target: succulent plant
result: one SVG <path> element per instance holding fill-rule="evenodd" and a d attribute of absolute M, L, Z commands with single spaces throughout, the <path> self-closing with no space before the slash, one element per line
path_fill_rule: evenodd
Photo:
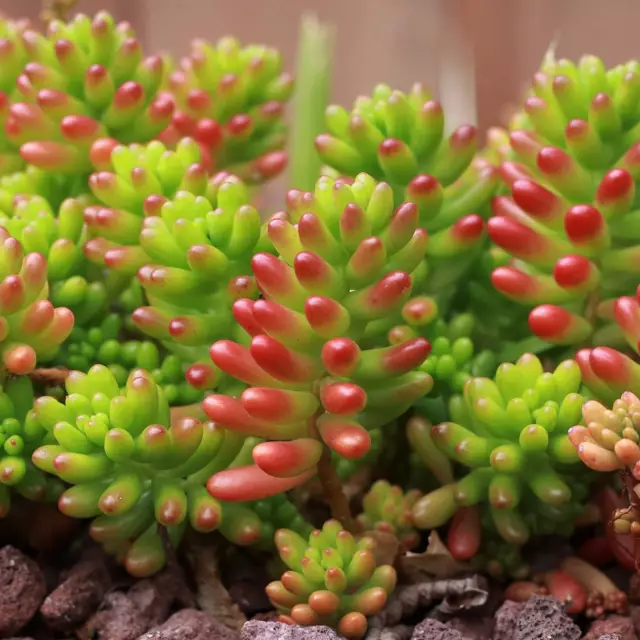
<path fill-rule="evenodd" d="M 23 170 L 5 175 L 0 178 L 0 210 L 7 212 L 12 211 L 15 205 L 15 201 L 31 196 L 37 196 L 44 199 L 48 203 L 48 207 L 53 210 L 57 210 L 66 199 L 73 198 L 79 198 L 83 200 L 88 197 L 89 191 L 86 181 L 73 187 L 65 176 L 44 171 L 32 165 L 27 165 Z"/>
<path fill-rule="evenodd" d="M 432 348 L 430 355 L 421 366 L 422 370 L 430 374 L 434 380 L 433 394 L 448 398 L 452 394 L 461 393 L 467 380 L 471 377 L 492 377 L 497 369 L 496 354 L 487 348 L 476 354 L 472 337 L 476 326 L 476 320 L 471 313 L 458 314 L 448 322 L 437 316 L 437 306 L 432 298 L 423 295 L 409 300 L 402 309 L 402 319 L 407 323 L 393 327 L 389 333 L 389 340 L 392 344 L 420 336 L 427 338 L 431 342 Z"/>
<path fill-rule="evenodd" d="M 204 485 L 210 474 L 231 464 L 246 462 L 256 441 L 209 422 L 202 423 L 192 418 L 182 418 L 170 424 L 169 404 L 162 390 L 145 371 L 136 369 L 129 376 L 125 388 L 121 390 L 113 374 L 103 365 L 95 365 L 86 373 L 71 371 L 66 380 L 67 395 L 63 404 L 51 396 L 37 398 L 34 408 L 35 419 L 56 442 L 37 448 L 32 457 L 36 467 L 59 478 L 72 486 L 59 497 L 59 509 L 68 516 L 80 518 L 94 518 L 90 534 L 110 552 L 121 558 L 129 572 L 138 576 L 151 574 L 160 569 L 165 561 L 164 545 L 159 526 L 165 527 L 169 538 L 176 545 L 179 541 L 188 522 L 197 531 L 214 531 L 225 520 L 224 507 L 208 494 Z M 229 521 L 224 527 L 236 533 L 235 542 L 243 543 L 242 531 L 234 530 Z M 248 542 L 254 542 L 261 536 L 259 531 Z M 228 518 L 233 520 L 233 507 Z"/>
<path fill-rule="evenodd" d="M 628 391 L 635 393 L 640 393 L 640 365 L 626 354 L 609 347 L 598 346 L 592 349 L 586 348 L 577 352 L 576 359 L 581 368 L 583 379 L 593 396 L 607 404 L 611 404 L 619 398 L 623 392 Z M 625 296 L 618 298 L 611 307 L 608 312 L 609 317 L 615 322 L 614 328 L 621 338 L 626 341 L 636 355 L 640 352 L 640 306 L 637 292 L 635 297 Z"/>
<path fill-rule="evenodd" d="M 367 453 L 363 456 L 357 459 L 348 459 L 341 456 L 336 452 L 332 450 L 332 464 L 340 478 L 346 481 L 360 470 L 369 466 L 373 467 L 379 459 L 385 445 L 385 440 L 382 428 L 376 428 L 369 431 L 371 445 Z M 385 431 L 388 430 L 389 425 L 385 425 Z"/>
<path fill-rule="evenodd" d="M 579 425 L 573 426 L 568 434 L 576 449 L 581 460 L 590 468 L 600 472 L 626 470 L 626 474 L 635 485 L 636 475 L 640 476 L 640 465 L 635 464 L 640 460 L 640 437 L 638 429 L 640 422 L 640 399 L 633 392 L 625 391 L 613 404 L 611 410 L 596 400 L 590 400 L 583 405 L 582 412 L 585 426 Z M 640 523 L 637 528 L 640 534 Z"/>
<path fill-rule="evenodd" d="M 396 584 L 396 571 L 389 565 L 377 566 L 373 551 L 376 545 L 374 538 L 366 537 L 357 540 L 335 520 L 328 520 L 321 529 L 313 531 L 307 540 L 290 530 L 282 529 L 276 532 L 275 540 L 281 558 L 289 569 L 281 577 L 280 581 L 273 582 L 267 586 L 267 595 L 280 614 L 280 620 L 291 624 L 312 625 L 326 624 L 337 628 L 341 634 L 349 638 L 362 638 L 367 630 L 367 617 L 379 613 Z"/>
<path fill-rule="evenodd" d="M 538 354 L 553 347 L 551 343 L 541 340 L 532 334 L 528 324 L 529 308 L 506 297 L 496 290 L 492 282 L 492 274 L 497 268 L 509 265 L 511 261 L 510 255 L 498 246 L 489 245 L 471 266 L 468 275 L 457 283 L 454 297 L 451 305 L 454 310 L 460 310 L 473 316 L 474 326 L 472 335 L 474 346 L 482 350 L 489 349 L 498 355 L 498 361 L 514 361 L 526 352 Z"/>
<path fill-rule="evenodd" d="M 640 79 L 638 63 L 618 66 L 607 71 L 601 61 L 586 55 L 577 66 L 566 60 L 546 59 L 540 72 L 535 75 L 531 93 L 525 104 L 526 117 L 519 118 L 517 125 L 525 127 L 511 131 L 510 140 L 515 160 L 502 163 L 501 174 L 510 187 L 510 195 L 495 198 L 488 228 L 490 238 L 512 256 L 512 262 L 495 270 L 492 277 L 494 286 L 506 296 L 531 308 L 529 324 L 533 332 L 542 339 L 557 344 L 575 345 L 580 343 L 609 344 L 614 327 L 609 312 L 614 299 L 633 290 L 637 281 L 638 230 L 635 196 L 640 146 L 636 125 L 640 120 L 636 97 Z"/>
<path fill-rule="evenodd" d="M 22 40 L 22 34 L 26 26 L 23 22 L 18 22 L 0 17 L 0 40 L 2 44 L 0 48 L 0 175 L 10 174 L 21 169 L 24 163 L 17 149 L 7 137 L 5 129 L 10 116 L 10 102 L 15 89 L 16 80 L 22 71 L 27 60 L 27 56 Z"/>
<path fill-rule="evenodd" d="M 84 329 L 75 327 L 54 360 L 57 366 L 86 373 L 95 364 L 105 365 L 113 375 L 120 387 L 124 386 L 131 372 L 136 369 L 143 369 L 149 372 L 154 382 L 160 386 L 170 406 L 188 405 L 202 400 L 203 393 L 189 384 L 185 377 L 187 366 L 177 355 L 164 352 L 153 340 L 124 339 L 123 321 L 120 315 L 112 313 L 106 316 L 99 325 Z"/>
<path fill-rule="evenodd" d="M 260 520 L 261 539 L 260 544 L 265 548 L 272 549 L 274 545 L 274 536 L 277 530 L 282 529 L 290 530 L 307 539 L 314 529 L 286 494 L 279 494 L 269 498 L 251 503 L 236 505 L 250 509 Z M 225 504 L 225 508 L 230 508 L 232 505 Z"/>
<path fill-rule="evenodd" d="M 65 173 L 80 179 L 91 170 L 90 150 L 92 143 L 99 139 L 110 138 L 126 144 L 151 140 L 165 129 L 171 121 L 174 105 L 169 96 L 157 94 L 164 77 L 162 57 L 154 56 L 144 59 L 140 45 L 130 25 L 126 23 L 117 24 L 109 14 L 102 12 L 91 18 L 79 13 L 69 24 L 55 19 L 49 23 L 47 35 L 28 29 L 21 36 L 28 61 L 17 80 L 17 98 L 22 101 L 11 103 L 6 129 L 9 142 L 20 147 L 20 154 L 26 162 L 56 173 Z"/>
<path fill-rule="evenodd" d="M 343 175 L 354 176 L 365 171 L 378 180 L 386 180 L 393 188 L 397 206 L 406 200 L 418 204 L 420 226 L 426 228 L 430 235 L 427 251 L 433 275 L 427 283 L 430 291 L 442 294 L 465 272 L 483 245 L 485 234 L 483 221 L 479 214 L 487 213 L 487 206 L 498 185 L 497 170 L 488 163 L 472 165 L 477 149 L 477 133 L 474 127 L 464 125 L 456 129 L 447 140 L 443 137 L 444 115 L 440 105 L 423 86 L 416 84 L 408 95 L 384 85 L 377 86 L 371 97 L 359 97 L 350 112 L 337 105 L 330 106 L 325 114 L 328 133 L 317 136 L 316 147 L 323 161 Z"/>
<path fill-rule="evenodd" d="M 575 557 L 541 577 L 528 578 L 527 543 L 532 536 L 571 535 L 575 528 L 617 509 L 604 534 L 586 542 L 592 556 L 606 550 L 631 570 L 640 556 L 632 546 L 640 534 L 640 213 L 640 62 L 608 68 L 592 55 L 575 63 L 546 54 L 521 110 L 506 128 L 491 127 L 481 149 L 476 128 L 465 124 L 446 134 L 443 107 L 418 83 L 407 94 L 382 84 L 347 108 L 328 104 L 331 29 L 312 20 L 302 24 L 293 142 L 287 140 L 284 111 L 294 86 L 277 50 L 225 37 L 212 44 L 197 39 L 182 60 L 143 55 L 133 28 L 104 12 L 63 21 L 74 0 L 64 0 L 43 12 L 46 31 L 0 17 L 0 519 L 16 497 L 56 502 L 63 515 L 89 521 L 89 534 L 138 578 L 162 569 L 189 527 L 268 554 L 286 571 L 266 590 L 283 623 L 330 626 L 347 638 L 362 638 L 396 586 L 396 570 L 383 562 L 383 538 L 397 537 L 401 553 L 417 547 L 425 530 L 440 529 L 450 560 L 511 583 L 505 592 L 519 601 L 539 592 L 570 601 L 568 612 L 592 617 L 627 612 L 627 598 L 598 570 Z M 285 169 L 288 148 L 294 168 L 282 211 L 262 217 L 258 187 Z M 324 502 L 332 517 L 317 531 L 306 519 L 308 498 Z M 589 499 L 596 471 L 606 473 L 596 504 Z M 613 488 L 624 484 L 628 506 Z M 362 512 L 355 517 L 350 508 L 362 498 Z"/>
<path fill-rule="evenodd" d="M 413 548 L 420 542 L 420 536 L 413 524 L 412 507 L 421 496 L 421 492 L 416 489 L 404 493 L 401 487 L 391 485 L 387 480 L 378 480 L 365 495 L 363 499 L 363 511 L 357 518 L 364 532 L 376 530 L 395 535 L 404 549 L 408 550 Z"/>
<path fill-rule="evenodd" d="M 479 151 L 475 161 L 476 166 L 482 167 L 487 165 L 496 167 L 500 167 L 505 162 L 513 159 L 513 152 L 510 145 L 509 133 L 505 128 L 492 126 L 487 130 L 485 146 Z M 501 189 L 502 185 L 498 187 Z"/>
<path fill-rule="evenodd" d="M 49 284 L 49 298 L 54 305 L 67 307 L 73 312 L 76 326 L 83 326 L 106 311 L 109 299 L 109 281 L 105 282 L 103 270 L 88 263 L 83 252 L 83 245 L 86 238 L 86 230 L 82 212 L 89 201 L 87 197 L 67 198 L 56 208 L 41 195 L 17 193 L 11 197 L 11 193 L 19 183 L 30 182 L 27 175 L 23 181 L 19 176 L 11 176 L 15 179 L 9 193 L 5 193 L 0 184 L 0 202 L 7 204 L 0 206 L 0 225 L 22 244 L 27 253 L 39 253 L 47 259 L 47 277 Z"/>
<path fill-rule="evenodd" d="M 244 333 L 235 323 L 231 311 L 233 301 L 242 297 L 256 297 L 258 292 L 251 274 L 250 259 L 260 242 L 266 245 L 259 213 L 251 204 L 249 190 L 237 177 L 221 172 L 209 178 L 200 163 L 200 153 L 194 140 L 183 139 L 173 152 L 156 140 L 145 147 L 137 146 L 112 148 L 108 161 L 113 169 L 94 174 L 89 181 L 95 197 L 110 208 L 99 206 L 86 208 L 85 215 L 92 238 L 86 243 L 85 250 L 90 259 L 124 276 L 137 275 L 145 298 L 131 317 L 139 330 L 158 340 L 191 364 L 198 363 L 191 380 L 200 388 L 211 389 L 217 379 L 208 357 L 208 348 L 214 339 L 239 336 Z M 139 296 L 132 290 L 130 298 Z"/>
<path fill-rule="evenodd" d="M 413 508 L 414 522 L 419 529 L 430 529 L 443 525 L 461 508 L 489 502 L 485 514 L 485 527 L 493 529 L 508 543 L 523 545 L 532 533 L 569 533 L 577 516 L 583 512 L 582 502 L 588 494 L 588 482 L 582 477 L 578 457 L 568 437 L 568 429 L 578 423 L 584 398 L 578 392 L 581 382 L 580 369 L 575 361 L 565 360 L 551 373 L 544 373 L 541 362 L 533 354 L 525 354 L 514 364 L 504 363 L 498 369 L 494 379 L 472 378 L 465 384 L 464 397 L 453 398 L 450 407 L 450 421 L 440 424 L 427 431 L 414 429 L 410 437 L 419 447 L 425 460 L 433 458 L 435 466 L 442 463 L 434 451 L 434 446 L 452 460 L 471 469 L 461 480 L 446 484 L 417 501 Z"/>
<path fill-rule="evenodd" d="M 11 374 L 26 374 L 35 369 L 37 358 L 45 360 L 54 355 L 62 342 L 66 339 L 73 327 L 74 317 L 70 310 L 64 307 L 55 307 L 48 298 L 47 262 L 42 254 L 33 252 L 25 255 L 22 245 L 2 227 L 0 228 L 0 351 L 4 368 Z"/>
<path fill-rule="evenodd" d="M 254 45 L 243 47 L 235 38 L 226 37 L 213 44 L 200 40 L 193 41 L 191 52 L 168 77 L 166 89 L 175 101 L 176 107 L 171 127 L 161 137 L 167 143 L 187 136 L 195 139 L 201 148 L 205 165 L 211 171 L 227 170 L 250 182 L 261 182 L 279 173 L 286 164 L 285 144 L 284 107 L 292 92 L 293 82 L 289 74 L 282 72 L 282 61 L 279 52 L 270 48 Z"/>
<path fill-rule="evenodd" d="M 485 572 L 496 580 L 523 580 L 530 576 L 530 567 L 524 559 L 521 547 L 506 542 L 493 534 L 483 543 L 477 555 L 473 557 L 472 564 L 476 569 Z"/>
<path fill-rule="evenodd" d="M 203 366 L 208 360 L 208 348 L 214 340 L 229 338 L 245 340 L 246 334 L 233 318 L 232 305 L 237 299 L 256 298 L 259 294 L 251 269 L 251 260 L 261 241 L 262 225 L 258 211 L 251 205 L 245 185 L 233 176 L 218 174 L 210 183 L 208 199 L 184 192 L 163 206 L 155 216 L 146 217 L 140 239 L 141 247 L 150 258 L 137 274 L 149 304 L 134 311 L 133 320 L 140 330 L 203 364 L 191 379 L 200 386 L 202 377 L 216 379 L 211 365 Z"/>
<path fill-rule="evenodd" d="M 55 501 L 63 490 L 63 485 L 55 478 L 42 473 L 31 463 L 31 455 L 35 449 L 47 441 L 47 434 L 33 417 L 34 388 L 27 376 L 11 376 L 6 379 L 0 391 L 0 445 L 2 449 L 0 456 L 0 517 L 6 516 L 10 508 L 12 492 L 16 492 L 30 500 L 50 500 Z"/>
<path fill-rule="evenodd" d="M 226 339 L 214 343 L 210 351 L 213 362 L 226 374 L 249 386 L 236 397 L 220 394 L 208 395 L 202 406 L 212 421 L 239 432 L 269 439 L 253 451 L 254 466 L 232 469 L 213 475 L 208 484 L 209 491 L 220 499 L 246 501 L 273 495 L 299 485 L 319 471 L 322 482 L 332 450 L 349 459 L 361 458 L 370 448 L 369 430 L 384 426 L 402 414 L 432 386 L 432 377 L 416 369 L 428 355 L 430 344 L 422 337 L 391 346 L 367 348 L 367 343 L 382 344 L 389 324 L 411 294 L 412 280 L 419 278 L 423 263 L 425 231 L 417 227 L 417 208 L 411 202 L 394 210 L 391 187 L 363 174 L 351 185 L 321 177 L 314 193 L 296 194 L 298 200 L 305 203 L 303 215 L 275 216 L 268 224 L 268 233 L 278 255 L 257 253 L 250 264 L 263 298 L 257 301 L 242 298 L 232 305 L 235 319 L 251 337 L 249 346 Z"/>
<path fill-rule="evenodd" d="M 173 152 L 169 150 L 158 140 L 145 145 L 96 144 L 93 148 L 96 167 L 100 169 L 89 177 L 89 186 L 98 204 L 85 209 L 85 218 L 90 236 L 85 248 L 86 255 L 92 261 L 128 276 L 132 276 L 151 259 L 141 246 L 141 234 L 145 217 L 157 215 L 164 203 L 174 198 L 183 191 L 193 200 L 198 196 L 207 196 L 207 190 L 215 190 L 215 186 L 209 187 L 208 176 L 200 162 L 201 156 L 196 143 L 190 139 L 182 139 Z M 190 208 L 184 205 L 182 215 L 187 215 Z"/>

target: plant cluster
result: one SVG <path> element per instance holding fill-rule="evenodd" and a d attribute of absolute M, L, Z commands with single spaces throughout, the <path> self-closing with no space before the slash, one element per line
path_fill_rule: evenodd
<path fill-rule="evenodd" d="M 496 577 L 527 578 L 523 548 L 533 535 L 569 535 L 584 520 L 595 472 L 619 472 L 630 491 L 631 507 L 616 514 L 615 530 L 640 535 L 640 363 L 640 215 L 635 187 L 640 175 L 640 66 L 635 62 L 609 69 L 590 55 L 575 63 L 546 56 L 520 111 L 507 129 L 492 129 L 483 148 L 476 128 L 464 124 L 447 136 L 443 107 L 419 84 L 406 93 L 382 84 L 347 108 L 329 105 L 322 123 L 302 111 L 326 92 L 327 74 L 315 64 L 325 44 L 315 31 L 308 38 L 296 88 L 277 51 L 227 38 L 211 44 L 199 39 L 179 62 L 158 54 L 145 57 L 131 26 L 103 13 L 50 22 L 45 31 L 0 19 L 0 485 L 0 515 L 6 515 L 13 497 L 56 501 L 64 515 L 90 520 L 90 533 L 136 577 L 157 572 L 188 529 L 221 533 L 229 542 L 278 553 L 288 570 L 266 589 L 283 622 L 332 625 L 347 637 L 360 638 L 396 586 L 396 569 L 377 560 L 379 538 L 397 538 L 399 556 L 424 546 L 427 531 L 441 529 L 453 559 L 473 563 Z M 284 110 L 294 90 L 300 102 L 292 162 L 297 178 L 275 212 L 260 205 L 257 188 L 287 165 Z M 332 515 L 327 522 L 309 522 L 302 514 L 309 494 L 325 502 Z M 353 513 L 346 489 L 360 482 L 361 512 Z M 589 611 L 603 610 L 603 595 L 590 599 Z"/>

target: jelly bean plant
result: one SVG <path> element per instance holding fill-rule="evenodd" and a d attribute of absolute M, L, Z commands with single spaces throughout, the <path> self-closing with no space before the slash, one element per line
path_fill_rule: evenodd
<path fill-rule="evenodd" d="M 214 43 L 196 39 L 186 55 L 145 54 L 132 26 L 104 13 L 51 18 L 45 28 L 0 19 L 0 517 L 18 500 L 34 510 L 49 500 L 68 518 L 86 520 L 90 536 L 136 577 L 154 575 L 195 532 L 219 536 L 250 554 L 271 554 L 272 579 L 265 591 L 283 623 L 332 626 L 347 638 L 361 638 L 406 572 L 396 570 L 441 534 L 453 562 L 468 562 L 495 577 L 527 577 L 526 549 L 531 540 L 551 534 L 568 538 L 587 520 L 595 487 L 623 481 L 630 504 L 614 513 L 614 531 L 640 536 L 640 212 L 636 190 L 640 175 L 640 66 L 636 61 L 608 69 L 593 55 L 574 62 L 546 55 L 521 107 L 507 127 L 491 129 L 486 139 L 470 124 L 449 130 L 442 105 L 421 84 L 404 93 L 384 83 L 346 108 L 328 104 L 328 36 L 316 22 L 302 29 L 302 52 L 295 85 L 278 50 L 225 37 Z M 295 178 L 286 192 L 266 200 L 259 189 L 290 163 Z M 293 95 L 293 144 L 287 146 L 286 105 Z"/>

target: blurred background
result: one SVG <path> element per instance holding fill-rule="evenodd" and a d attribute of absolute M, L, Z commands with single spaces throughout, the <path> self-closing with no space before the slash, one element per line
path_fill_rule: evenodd
<path fill-rule="evenodd" d="M 477 124 L 481 129 L 504 121 L 510 105 L 517 102 L 550 43 L 556 42 L 558 56 L 576 58 L 585 53 L 594 53 L 610 66 L 638 56 L 637 26 L 640 22 L 640 2 L 634 0 L 388 0 L 78 0 L 75 10 L 90 14 L 104 8 L 118 19 L 132 22 L 148 52 L 166 51 L 178 57 L 188 50 L 190 40 L 196 36 L 212 40 L 232 34 L 244 43 L 255 42 L 277 47 L 284 53 L 286 68 L 293 71 L 301 16 L 310 11 L 335 28 L 332 100 L 348 106 L 358 95 L 369 92 L 376 83 L 385 82 L 405 91 L 417 80 L 430 87 L 445 106 L 448 129 L 464 122 Z M 0 10 L 12 17 L 25 16 L 37 21 L 42 0 L 0 0 Z"/>

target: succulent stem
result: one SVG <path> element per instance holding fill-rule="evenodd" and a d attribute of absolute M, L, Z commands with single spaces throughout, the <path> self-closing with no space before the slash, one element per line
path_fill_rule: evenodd
<path fill-rule="evenodd" d="M 59 386 L 64 385 L 65 382 L 69 373 L 69 369 L 58 367 L 51 367 L 49 368 L 37 368 L 29 373 L 29 378 L 36 383 L 42 383 L 48 386 Z"/>
<path fill-rule="evenodd" d="M 332 517 L 341 523 L 344 529 L 354 534 L 359 531 L 358 525 L 351 512 L 349 501 L 342 487 L 342 482 L 337 472 L 332 463 L 332 458 L 331 449 L 324 443 L 321 457 L 317 465 L 317 473 L 325 498 L 330 506 Z M 322 442 L 315 421 L 317 416 L 310 420 L 310 431 L 316 438 Z"/>
<path fill-rule="evenodd" d="M 620 471 L 620 475 L 623 481 L 631 510 L 634 512 L 635 520 L 640 520 L 640 499 L 635 490 L 639 482 L 634 477 L 630 469 L 626 468 Z M 640 565 L 640 538 L 634 535 L 633 553 L 637 570 Z"/>

